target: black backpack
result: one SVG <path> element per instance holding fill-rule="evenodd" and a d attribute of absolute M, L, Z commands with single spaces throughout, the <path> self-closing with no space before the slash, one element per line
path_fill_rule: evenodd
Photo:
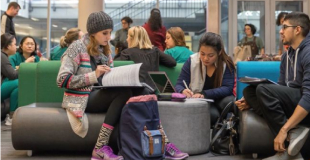
<path fill-rule="evenodd" d="M 232 112 L 229 112 L 233 106 L 234 108 L 234 104 L 235 103 L 231 102 L 226 105 L 214 127 L 212 133 L 212 137 L 210 146 L 210 150 L 213 154 L 226 155 L 235 155 L 238 151 L 238 141 L 237 125 L 239 121 L 238 117 Z"/>

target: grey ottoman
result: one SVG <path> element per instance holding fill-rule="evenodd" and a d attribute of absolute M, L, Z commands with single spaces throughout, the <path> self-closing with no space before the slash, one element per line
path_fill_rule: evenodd
<path fill-rule="evenodd" d="M 174 102 L 168 101 L 159 101 L 158 103 L 161 122 L 170 142 L 174 143 L 181 151 L 188 153 L 191 155 L 197 154 L 201 154 L 205 153 L 209 151 L 210 139 L 210 118 L 209 105 L 207 102 L 201 101 Z"/>

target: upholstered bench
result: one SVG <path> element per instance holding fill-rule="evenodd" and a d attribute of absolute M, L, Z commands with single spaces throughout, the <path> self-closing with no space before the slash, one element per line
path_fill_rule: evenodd
<path fill-rule="evenodd" d="M 210 139 L 210 116 L 209 103 L 202 101 L 180 102 L 163 101 L 159 101 L 159 110 L 161 122 L 170 142 L 174 143 L 181 151 L 189 153 L 191 155 L 197 154 L 201 154 L 205 153 L 209 151 Z"/>
<path fill-rule="evenodd" d="M 89 122 L 89 131 L 85 138 L 81 138 L 75 134 L 72 130 L 68 120 L 67 115 L 64 109 L 60 107 L 61 103 L 37 103 L 21 107 L 16 110 L 13 121 L 12 130 L 12 139 L 13 147 L 18 150 L 29 150 L 28 155 L 32 155 L 32 150 L 39 151 L 45 150 L 74 151 L 91 151 L 95 144 L 102 124 L 104 120 L 105 114 L 87 114 Z M 159 102 L 159 108 L 161 120 L 165 130 L 171 142 L 175 143 L 182 151 L 192 154 L 198 154 L 207 152 L 209 148 L 210 136 L 209 130 L 210 126 L 209 108 L 207 102 Z M 114 132 L 110 140 L 113 144 L 112 149 L 117 150 L 116 136 L 118 135 Z"/>

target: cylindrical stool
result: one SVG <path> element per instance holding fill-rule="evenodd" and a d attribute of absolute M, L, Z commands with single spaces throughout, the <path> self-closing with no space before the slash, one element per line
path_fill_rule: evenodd
<path fill-rule="evenodd" d="M 179 102 L 165 101 L 159 101 L 158 103 L 161 122 L 170 142 L 174 143 L 182 152 L 185 152 L 191 155 L 197 154 L 201 154 L 205 153 L 209 151 L 210 139 L 210 118 L 209 103 L 202 101 Z"/>

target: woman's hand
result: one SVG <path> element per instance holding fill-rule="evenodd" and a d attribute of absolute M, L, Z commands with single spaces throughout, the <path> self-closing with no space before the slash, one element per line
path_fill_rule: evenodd
<path fill-rule="evenodd" d="M 31 57 L 27 58 L 28 59 L 24 61 L 27 63 L 33 63 L 35 60 L 35 56 L 29 56 Z"/>
<path fill-rule="evenodd" d="M 182 94 L 186 95 L 187 98 L 191 98 L 193 96 L 193 92 L 192 91 L 188 89 L 184 89 L 182 92 Z"/>
<path fill-rule="evenodd" d="M 204 98 L 204 95 L 199 93 L 197 93 L 193 95 L 192 98 Z"/>
<path fill-rule="evenodd" d="M 245 110 L 249 109 L 250 107 L 243 97 L 241 99 L 236 101 L 235 104 L 237 105 L 238 109 L 242 111 Z"/>
<path fill-rule="evenodd" d="M 40 61 L 48 61 L 48 59 L 44 57 L 42 57 L 41 56 Z"/>
<path fill-rule="evenodd" d="M 110 67 L 109 67 L 105 65 L 98 65 L 95 71 L 96 75 L 97 78 L 104 74 L 105 73 L 110 71 L 111 70 Z"/>

